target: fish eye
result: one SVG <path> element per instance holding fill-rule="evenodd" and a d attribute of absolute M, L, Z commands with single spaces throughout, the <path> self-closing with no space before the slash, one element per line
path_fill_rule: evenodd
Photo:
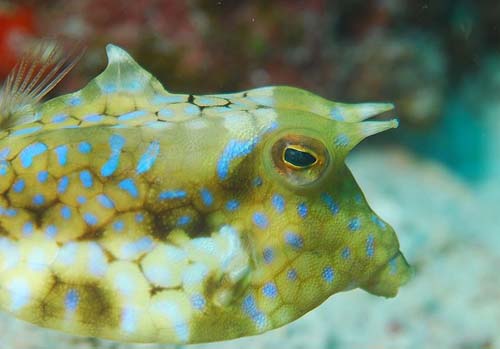
<path fill-rule="evenodd" d="M 326 147 L 321 141 L 315 138 L 304 135 L 296 134 L 285 134 L 274 142 L 271 148 L 271 158 L 274 169 L 290 184 L 298 186 L 304 186 L 315 182 L 322 177 L 329 163 L 330 157 Z"/>
<path fill-rule="evenodd" d="M 317 156 L 311 151 L 307 149 L 301 148 L 295 145 L 290 145 L 284 149 L 283 156 L 283 162 L 289 166 L 293 168 L 306 168 L 314 165 L 317 161 Z"/>

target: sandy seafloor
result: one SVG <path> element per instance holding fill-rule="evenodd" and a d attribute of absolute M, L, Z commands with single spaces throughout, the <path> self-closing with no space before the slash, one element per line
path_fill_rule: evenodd
<path fill-rule="evenodd" d="M 500 189 L 493 181 L 472 187 L 441 165 L 420 159 L 402 149 L 364 147 L 350 157 L 348 162 L 373 208 L 395 228 L 400 240 L 402 250 L 416 270 L 415 278 L 393 299 L 379 298 L 358 290 L 335 295 L 319 307 L 292 324 L 259 336 L 219 343 L 195 345 L 189 348 L 204 349 L 262 348 L 355 349 L 361 348 L 380 349 L 392 348 L 487 349 L 500 348 L 500 314 L 498 303 L 500 296 L 500 238 L 498 223 L 498 200 Z M 181 348 L 183 346 L 118 344 L 111 342 L 76 337 L 30 325 L 2 313 L 0 317 L 0 349 L 52 349 L 63 348 L 88 349 L 92 348 L 124 349 Z"/>

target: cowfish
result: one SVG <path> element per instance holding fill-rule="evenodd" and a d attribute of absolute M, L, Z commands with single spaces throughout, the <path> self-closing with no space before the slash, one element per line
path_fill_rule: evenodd
<path fill-rule="evenodd" d="M 56 44 L 47 44 L 23 58 L 5 82 L 0 97 L 0 308 L 13 316 L 37 325 L 77 335 L 140 343 L 194 343 L 218 341 L 258 334 L 288 324 L 321 304 L 333 294 L 357 288 L 379 296 L 394 297 L 412 273 L 401 251 L 394 230 L 373 212 L 344 161 L 349 152 L 364 138 L 398 126 L 397 120 L 369 121 L 371 117 L 393 109 L 392 103 L 347 104 L 330 101 L 305 90 L 284 86 L 263 87 L 237 93 L 202 95 L 168 93 L 154 76 L 141 68 L 125 50 L 111 44 L 107 46 L 108 66 L 81 90 L 42 102 L 43 97 L 70 71 L 82 54 L 64 51 Z"/>

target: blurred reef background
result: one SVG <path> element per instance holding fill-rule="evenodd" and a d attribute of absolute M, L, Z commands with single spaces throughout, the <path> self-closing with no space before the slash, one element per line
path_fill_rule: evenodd
<path fill-rule="evenodd" d="M 393 300 L 380 299 L 355 291 L 333 297 L 324 305 L 291 325 L 264 335 L 216 345 L 201 345 L 194 348 L 356 348 L 436 348 L 483 349 L 500 348 L 500 281 L 495 266 L 500 265 L 500 55 L 500 2 L 465 0 L 280 0 L 272 1 L 146 0 L 10 1 L 0 0 L 0 81 L 4 79 L 19 55 L 39 38 L 56 37 L 70 42 L 79 41 L 88 47 L 85 56 L 53 94 L 57 95 L 81 88 L 105 67 L 105 44 L 114 43 L 123 47 L 172 92 L 207 93 L 236 91 L 266 85 L 285 84 L 305 88 L 329 99 L 346 102 L 393 101 L 402 127 L 365 142 L 348 161 L 372 205 L 397 230 L 404 252 L 416 269 L 415 279 Z M 24 324 L 4 315 L 0 320 L 0 348 L 136 348 L 131 346 L 76 338 Z M 151 345 L 137 348 L 170 348 Z"/>

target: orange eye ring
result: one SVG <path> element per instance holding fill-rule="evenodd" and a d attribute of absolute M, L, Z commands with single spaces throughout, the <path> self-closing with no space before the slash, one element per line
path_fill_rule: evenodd
<path fill-rule="evenodd" d="M 271 148 L 271 159 L 273 164 L 274 170 L 282 176 L 288 183 L 298 186 L 303 186 L 311 184 L 320 179 L 328 166 L 330 159 L 330 155 L 325 145 L 319 139 L 304 135 L 298 134 L 286 134 L 275 141 Z"/>

